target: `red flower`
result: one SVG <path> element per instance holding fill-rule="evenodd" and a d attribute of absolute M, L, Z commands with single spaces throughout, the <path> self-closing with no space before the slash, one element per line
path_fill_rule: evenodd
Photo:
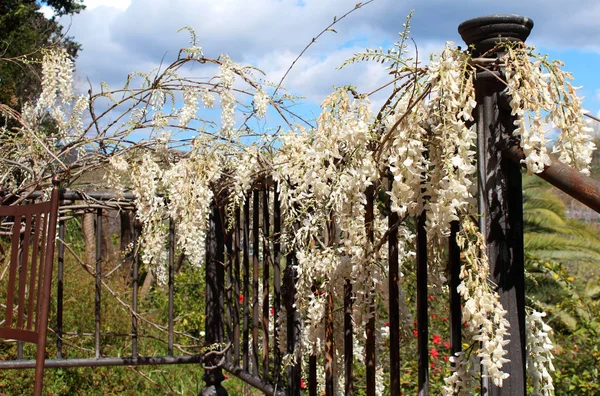
<path fill-rule="evenodd" d="M 428 296 L 428 300 L 430 301 L 434 301 L 435 299 L 435 297 L 433 296 Z"/>
<path fill-rule="evenodd" d="M 384 325 L 385 327 L 389 327 L 389 322 L 385 322 Z"/>
<path fill-rule="evenodd" d="M 273 316 L 274 316 L 275 312 L 274 307 L 270 307 L 270 315 Z"/>
<path fill-rule="evenodd" d="M 443 344 L 444 347 L 448 349 L 450 348 L 450 342 L 448 341 L 444 341 Z"/>
<path fill-rule="evenodd" d="M 431 362 L 430 365 L 431 369 L 435 369 L 436 367 L 436 366 L 435 362 Z"/>
<path fill-rule="evenodd" d="M 306 383 L 304 379 L 301 379 L 300 384 L 301 389 L 306 389 Z"/>
<path fill-rule="evenodd" d="M 437 349 L 431 349 L 430 351 L 430 355 L 435 359 L 437 359 L 439 355 L 439 353 Z"/>
<path fill-rule="evenodd" d="M 449 359 L 449 356 L 445 355 L 444 357 L 443 355 L 443 359 L 446 361 L 450 360 Z"/>
<path fill-rule="evenodd" d="M 413 329 L 413 333 L 415 337 L 418 337 L 418 330 L 417 329 Z"/>
<path fill-rule="evenodd" d="M 244 295 L 242 294 L 240 294 L 239 299 L 239 303 L 243 303 L 244 301 Z"/>
<path fill-rule="evenodd" d="M 434 335 L 433 338 L 433 342 L 435 345 L 439 345 L 441 342 L 441 336 L 438 335 Z"/>

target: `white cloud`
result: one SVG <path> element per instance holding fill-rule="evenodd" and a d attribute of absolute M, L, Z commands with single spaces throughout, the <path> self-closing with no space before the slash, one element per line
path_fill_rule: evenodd
<path fill-rule="evenodd" d="M 100 7 L 106 7 L 115 8 L 121 10 L 126 10 L 129 6 L 131 4 L 131 0 L 85 0 L 84 3 L 88 11 Z"/>
<path fill-rule="evenodd" d="M 49 19 L 53 17 L 55 13 L 54 14 L 54 10 L 50 7 L 46 5 L 44 5 L 40 7 L 40 11 L 45 17 Z"/>
<path fill-rule="evenodd" d="M 200 44 L 208 56 L 215 57 L 226 52 L 237 62 L 256 65 L 267 72 L 267 79 L 277 82 L 306 44 L 333 20 L 352 8 L 357 0 L 304 0 L 300 6 L 297 0 L 150 0 L 86 0 L 87 9 L 61 22 L 67 27 L 72 21 L 69 33 L 84 47 L 77 62 L 77 70 L 82 79 L 89 78 L 94 86 L 104 79 L 112 85 L 124 82 L 128 73 L 135 71 L 148 71 L 164 62 L 168 63 L 176 57 L 179 48 L 188 44 L 186 33 L 176 33 L 179 28 L 187 25 L 196 30 Z M 365 91 L 386 80 L 385 69 L 377 65 L 356 66 L 340 71 L 335 69 L 351 52 L 368 47 L 376 47 L 395 41 L 407 14 L 415 8 L 411 32 L 419 48 L 420 58 L 425 59 L 431 50 L 439 50 L 447 39 L 462 43 L 457 31 L 459 23 L 469 18 L 494 13 L 515 13 L 529 16 L 537 23 L 528 41 L 548 48 L 559 47 L 600 51 L 600 25 L 594 22 L 600 17 L 600 4 L 595 0 L 579 0 L 577 6 L 563 0 L 511 0 L 488 2 L 469 0 L 454 2 L 435 0 L 408 0 L 404 2 L 376 0 L 334 26 L 338 34 L 327 32 L 304 54 L 284 84 L 296 94 L 302 94 L 318 104 L 334 85 L 355 84 Z"/>

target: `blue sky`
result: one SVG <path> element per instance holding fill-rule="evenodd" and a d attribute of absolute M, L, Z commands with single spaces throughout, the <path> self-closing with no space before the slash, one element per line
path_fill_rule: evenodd
<path fill-rule="evenodd" d="M 80 14 L 72 17 L 63 17 L 62 24 L 69 27 L 69 34 L 82 44 L 83 49 L 77 61 L 77 78 L 84 83 L 88 78 L 97 91 L 101 80 L 116 88 L 123 84 L 128 73 L 135 71 L 148 71 L 158 66 L 164 57 L 168 61 L 176 57 L 178 49 L 187 45 L 188 35 L 175 32 L 185 24 L 196 30 L 205 54 L 211 58 L 225 52 L 239 63 L 257 66 L 266 72 L 268 81 L 278 81 L 293 60 L 310 40 L 332 21 L 354 7 L 356 0 L 176 0 L 84 0 L 88 8 Z M 593 0 L 564 1 L 560 0 L 469 0 L 457 1 L 435 0 L 375 0 L 335 26 L 337 33 L 327 33 L 309 49 L 287 78 L 285 85 L 291 92 L 305 96 L 305 112 L 316 111 L 318 105 L 335 85 L 355 84 L 363 93 L 387 81 L 386 70 L 376 64 L 355 66 L 341 71 L 336 69 L 348 56 L 367 47 L 379 47 L 395 41 L 407 14 L 413 9 L 412 33 L 423 59 L 426 53 L 439 51 L 447 40 L 462 44 L 456 28 L 462 21 L 474 17 L 498 13 L 510 13 L 528 16 L 534 20 L 535 26 L 528 42 L 537 46 L 540 51 L 565 61 L 567 69 L 575 74 L 575 85 L 585 86 L 580 92 L 585 97 L 584 106 L 595 115 L 600 112 L 600 26 L 600 2 Z M 199 75 L 206 75 L 198 68 Z"/>

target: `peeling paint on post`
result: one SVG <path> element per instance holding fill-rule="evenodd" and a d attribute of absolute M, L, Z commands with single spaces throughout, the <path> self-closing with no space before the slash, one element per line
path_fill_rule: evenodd
<path fill-rule="evenodd" d="M 475 84 L 477 103 L 475 111 L 478 135 L 478 177 L 479 193 L 480 229 L 485 238 L 490 265 L 490 281 L 496 285 L 502 305 L 507 311 L 510 324 L 510 342 L 507 346 L 509 362 L 504 364 L 503 369 L 511 375 L 501 387 L 494 386 L 490 378 L 483 378 L 481 395 L 526 395 L 525 358 L 525 315 L 522 186 L 520 166 L 502 156 L 502 152 L 516 143 L 511 133 L 514 129 L 513 120 L 507 98 L 502 95 L 505 87 L 493 72 L 483 71 L 477 74 Z M 498 41 L 525 41 L 534 25 L 531 19 L 515 15 L 492 15 L 469 20 L 461 24 L 458 30 L 467 45 L 473 45 L 474 56 L 478 56 L 492 49 Z M 498 52 L 485 54 L 492 58 L 500 56 Z"/>

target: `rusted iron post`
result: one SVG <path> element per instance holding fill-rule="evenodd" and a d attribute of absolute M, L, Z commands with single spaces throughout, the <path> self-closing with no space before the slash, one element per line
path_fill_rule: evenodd
<path fill-rule="evenodd" d="M 222 222 L 221 211 L 214 205 L 210 217 L 206 241 L 206 283 L 205 296 L 206 300 L 205 311 L 205 341 L 208 345 L 223 343 L 223 322 L 222 318 L 223 310 L 222 300 L 224 292 L 224 235 L 225 231 Z M 203 379 L 206 385 L 199 394 L 203 396 L 224 396 L 228 394 L 221 384 L 224 379 L 221 367 L 218 365 L 222 357 L 218 354 L 214 354 L 204 362 L 206 366 L 204 374 Z"/>
<path fill-rule="evenodd" d="M 95 349 L 95 357 L 100 359 L 101 355 L 100 347 L 101 348 L 100 336 L 101 324 L 101 298 L 102 276 L 101 263 L 102 265 L 102 232 L 103 222 L 102 220 L 103 212 L 101 208 L 97 209 L 96 224 L 96 253 L 95 257 L 96 261 L 95 282 Z"/>
<path fill-rule="evenodd" d="M 65 247 L 64 245 L 65 241 L 66 227 L 65 220 L 59 220 L 59 227 L 58 236 L 60 240 L 58 244 L 57 277 L 57 297 L 56 318 L 57 322 L 56 327 L 56 334 L 57 338 L 56 342 L 57 354 L 57 359 L 62 359 L 63 357 L 62 349 L 63 345 L 63 312 L 64 290 L 64 253 Z M 59 204 L 63 204 L 64 201 L 60 201 Z"/>
<path fill-rule="evenodd" d="M 135 247 L 133 253 L 131 273 L 132 301 L 131 328 L 132 335 L 131 340 L 132 358 L 138 358 L 138 323 L 137 316 L 138 312 L 139 274 L 140 252 L 142 226 L 142 222 L 137 218 L 134 222 L 134 239 Z"/>
<path fill-rule="evenodd" d="M 510 342 L 507 346 L 509 362 L 504 364 L 503 369 L 510 374 L 501 387 L 496 387 L 489 377 L 484 377 L 482 383 L 482 395 L 526 395 L 525 378 L 525 316 L 522 188 L 520 166 L 501 156 L 504 150 L 515 145 L 513 118 L 506 98 L 502 94 L 506 86 L 491 72 L 483 71 L 477 73 L 475 85 L 477 105 L 475 111 L 478 135 L 478 172 L 480 229 L 485 238 L 490 265 L 490 281 L 496 285 L 502 305 L 508 312 L 508 320 L 510 324 Z M 527 38 L 533 26 L 533 21 L 525 17 L 513 15 L 492 15 L 469 20 L 461 24 L 458 29 L 466 44 L 473 47 L 474 56 L 484 55 L 492 58 L 500 56 L 499 52 L 490 52 L 498 41 L 522 42 Z"/>

